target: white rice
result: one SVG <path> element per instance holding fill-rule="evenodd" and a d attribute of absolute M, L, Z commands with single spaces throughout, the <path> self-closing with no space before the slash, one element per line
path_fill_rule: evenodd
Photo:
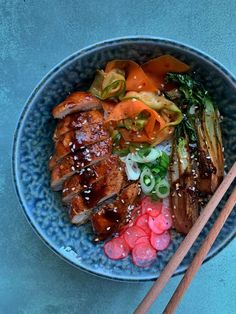
<path fill-rule="evenodd" d="M 156 146 L 157 149 L 164 152 L 168 155 L 170 156 L 171 155 L 172 145 L 172 140 L 166 140 L 162 142 Z"/>

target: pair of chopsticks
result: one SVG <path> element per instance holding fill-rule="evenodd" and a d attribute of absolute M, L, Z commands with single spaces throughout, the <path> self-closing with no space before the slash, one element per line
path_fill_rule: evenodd
<path fill-rule="evenodd" d="M 179 265 L 190 249 L 204 227 L 219 203 L 236 176 L 236 161 L 214 194 L 181 244 L 178 249 L 164 269 L 157 280 L 142 301 L 135 310 L 134 314 L 146 314 L 150 307 L 159 295 Z M 227 219 L 236 203 L 236 189 L 235 187 L 232 193 L 221 212 L 211 229 L 197 253 L 177 288 L 172 296 L 163 313 L 167 314 L 174 313 L 174 311 L 184 294 L 191 282 L 191 281 L 201 265 Z"/>

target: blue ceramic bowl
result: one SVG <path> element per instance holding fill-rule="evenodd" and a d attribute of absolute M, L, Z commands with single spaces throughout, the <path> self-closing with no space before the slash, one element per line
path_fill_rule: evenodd
<path fill-rule="evenodd" d="M 151 280 L 156 278 L 174 253 L 182 240 L 182 236 L 173 231 L 173 241 L 167 250 L 159 254 L 156 262 L 149 268 L 139 268 L 133 265 L 129 257 L 120 261 L 109 260 L 103 253 L 102 244 L 92 244 L 93 233 L 89 224 L 78 227 L 71 224 L 62 205 L 60 193 L 53 192 L 50 188 L 50 176 L 47 166 L 49 157 L 53 151 L 52 133 L 55 127 L 55 122 L 51 114 L 52 108 L 64 99 L 68 94 L 85 86 L 91 81 L 97 68 L 103 68 L 108 61 L 114 59 L 130 59 L 142 63 L 154 57 L 164 54 L 170 54 L 189 64 L 199 74 L 218 105 L 222 114 L 225 118 L 222 124 L 226 163 L 230 168 L 236 155 L 236 112 L 235 108 L 236 98 L 236 81 L 224 67 L 213 59 L 197 50 L 173 41 L 162 39 L 146 37 L 136 37 L 132 38 L 121 38 L 98 43 L 73 54 L 54 68 L 37 86 L 27 102 L 21 115 L 14 138 L 13 161 L 13 170 L 14 180 L 19 200 L 29 222 L 40 237 L 54 252 L 73 265 L 88 272 L 112 279 L 125 280 Z M 208 256 L 208 260 L 222 249 L 235 235 L 236 217 L 235 210 L 228 220 Z M 175 273 L 179 274 L 186 270 L 194 254 L 213 223 L 219 212 L 219 208 L 204 229 L 199 238 Z"/>

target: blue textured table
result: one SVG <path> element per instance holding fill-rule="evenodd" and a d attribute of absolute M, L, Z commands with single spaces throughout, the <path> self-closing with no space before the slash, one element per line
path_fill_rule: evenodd
<path fill-rule="evenodd" d="M 15 194 L 11 177 L 11 154 L 13 133 L 22 108 L 27 98 L 38 81 L 58 62 L 75 51 L 94 42 L 113 37 L 143 34 L 171 38 L 202 49 L 223 63 L 236 76 L 236 61 L 235 57 L 236 45 L 235 37 L 236 29 L 236 1 L 232 0 L 226 2 L 205 0 L 197 1 L 144 1 L 108 1 L 65 1 L 38 1 L 20 0 L 8 1 L 0 0 L 0 66 L 1 70 L 0 107 L 0 204 L 1 208 L 0 245 L 0 313 L 40 314 L 107 313 L 131 313 L 153 283 L 119 283 L 98 278 L 75 269 L 56 256 L 40 241 L 26 221 Z M 215 313 L 236 313 L 236 240 L 234 239 L 227 247 L 211 260 L 202 266 L 176 313 Z M 149 313 L 160 313 L 182 277 L 175 277 L 169 283 Z"/>

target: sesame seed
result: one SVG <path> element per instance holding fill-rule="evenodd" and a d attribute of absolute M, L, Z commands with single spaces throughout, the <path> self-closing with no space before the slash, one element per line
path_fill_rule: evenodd
<path fill-rule="evenodd" d="M 75 171 L 75 167 L 73 165 L 71 168 L 72 171 Z"/>
<path fill-rule="evenodd" d="M 124 205 L 125 201 L 122 199 L 121 200 L 121 201 Z"/>
<path fill-rule="evenodd" d="M 91 190 L 86 190 L 83 192 L 87 194 L 91 193 Z"/>
<path fill-rule="evenodd" d="M 78 156 L 74 156 L 73 158 L 74 160 L 78 160 Z"/>
<path fill-rule="evenodd" d="M 110 230 L 112 228 L 110 226 L 106 228 L 106 230 Z"/>
<path fill-rule="evenodd" d="M 73 187 L 71 189 L 72 191 L 76 191 L 74 190 L 77 188 Z"/>
<path fill-rule="evenodd" d="M 89 197 L 85 197 L 86 201 L 87 200 L 91 199 Z"/>
<path fill-rule="evenodd" d="M 72 146 L 74 144 L 71 142 L 69 142 L 69 146 Z"/>

